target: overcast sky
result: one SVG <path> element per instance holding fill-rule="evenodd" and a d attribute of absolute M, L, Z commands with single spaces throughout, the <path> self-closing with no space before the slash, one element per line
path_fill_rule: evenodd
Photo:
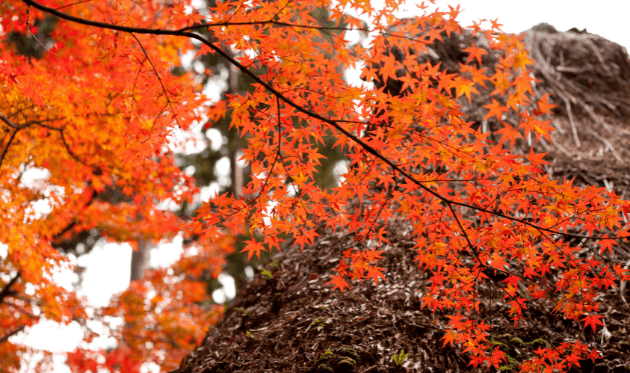
<path fill-rule="evenodd" d="M 630 13 L 630 0 L 526 0 L 522 1 L 508 0 L 476 0 L 438 1 L 436 5 L 447 4 L 453 5 L 460 4 L 463 11 L 460 17 L 460 21 L 466 21 L 477 20 L 481 18 L 492 19 L 498 18 L 500 23 L 504 25 L 503 31 L 511 33 L 519 33 L 528 29 L 537 24 L 545 22 L 550 24 L 560 31 L 565 31 L 573 27 L 580 29 L 586 28 L 588 32 L 597 34 L 627 47 L 630 43 L 630 34 L 627 26 Z"/>
<path fill-rule="evenodd" d="M 630 0 L 530 0 L 524 1 L 502 0 L 460 0 L 458 1 L 438 1 L 437 5 L 446 10 L 446 4 L 455 5 L 460 3 L 463 11 L 459 19 L 464 26 L 469 25 L 472 20 L 498 18 L 505 32 L 514 33 L 522 32 L 541 22 L 549 23 L 561 32 L 574 27 L 581 29 L 586 28 L 588 32 L 598 34 L 610 40 L 626 46 L 630 45 L 630 34 L 627 29 L 628 17 L 630 13 Z M 108 245 L 97 249 L 84 260 L 88 267 L 85 277 L 84 290 L 94 305 L 105 305 L 112 294 L 123 290 L 128 286 L 130 251 L 128 245 Z M 74 349 L 80 334 L 79 328 L 73 326 L 57 328 L 46 325 L 40 325 L 31 332 L 26 341 L 39 348 L 45 348 L 54 351 L 66 351 Z M 159 252 L 154 252 L 151 261 L 153 265 L 161 264 L 165 265 L 175 260 L 178 251 L 175 245 L 161 247 Z M 55 373 L 70 372 L 62 364 L 58 364 Z M 410 2 L 409 8 L 413 9 L 420 1 Z M 405 13 L 404 17 L 410 17 L 412 13 Z"/>

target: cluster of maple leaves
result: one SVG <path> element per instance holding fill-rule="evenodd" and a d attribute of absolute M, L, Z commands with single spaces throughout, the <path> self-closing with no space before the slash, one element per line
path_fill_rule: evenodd
<path fill-rule="evenodd" d="M 125 327 L 110 330 L 120 345 L 112 351 L 90 351 L 86 345 L 67 356 L 72 371 L 137 371 L 144 362 L 155 362 L 166 370 L 175 367 L 219 315 L 222 308 L 210 305 L 201 275 L 219 273 L 236 234 L 248 229 L 252 237 L 245 245 L 248 258 L 280 247 L 281 237 L 292 237 L 296 245 L 313 245 L 320 227 L 343 229 L 356 236 L 357 248 L 346 251 L 329 284 L 343 291 L 355 280 L 373 279 L 376 284 L 387 279 L 378 263 L 382 251 L 365 248 L 368 241 L 382 247 L 389 221 L 408 220 L 420 270 L 431 273 L 422 305 L 451 314 L 444 342 L 458 345 L 470 355 L 473 366 L 498 366 L 506 357 L 488 341 L 489 326 L 474 317 L 479 305 L 475 284 L 491 281 L 503 294 L 516 324 L 530 301 L 546 298 L 560 315 L 596 329 L 600 324 L 598 295 L 629 275 L 614 258 L 614 247 L 628 235 L 625 217 L 629 204 L 611 192 L 595 188 L 578 189 L 569 182 L 552 181 L 542 170 L 543 154 L 513 154 L 510 149 L 518 139 L 549 137 L 550 122 L 542 119 L 552 108 L 547 96 L 537 100 L 532 90 L 527 53 L 520 37 L 500 33 L 494 21 L 489 31 L 472 24 L 472 33 L 483 35 L 491 50 L 502 51 L 491 72 L 479 64 L 488 50 L 473 45 L 466 49 L 468 60 L 452 75 L 410 53 L 400 61 L 390 53 L 391 48 L 421 53 L 442 36 L 462 32 L 455 8 L 400 22 L 394 16 L 403 1 L 387 0 L 377 10 L 367 1 L 298 1 L 226 0 L 209 9 L 196 10 L 188 0 L 70 2 L 66 0 L 13 0 L 0 3 L 0 129 L 3 135 L 0 141 L 0 242 L 8 248 L 0 260 L 0 357 L 2 371 L 18 371 L 23 355 L 34 352 L 9 338 L 43 318 L 65 323 L 78 322 L 86 327 L 86 344 L 97 334 L 89 331 L 85 300 L 52 281 L 53 272 L 72 263 L 54 248 L 55 243 L 80 231 L 98 228 L 113 242 L 169 239 L 182 232 L 194 242 L 172 268 L 152 270 L 92 317 L 103 322 L 121 316 Z M 250 165 L 253 177 L 238 199 L 224 193 L 200 207 L 193 222 L 184 221 L 162 207 L 164 201 L 190 202 L 197 191 L 194 181 L 174 164 L 175 131 L 188 131 L 205 117 L 211 120 L 224 116 L 231 109 L 232 125 L 249 136 L 243 158 Z M 171 73 L 181 55 L 194 47 L 191 40 L 200 45 L 196 54 L 217 53 L 255 81 L 254 92 L 209 105 L 191 73 L 179 77 Z M 350 163 L 338 188 L 318 189 L 313 176 L 321 158 L 317 147 L 332 135 Z M 523 371 L 566 370 L 580 358 L 597 354 L 578 342 L 537 349 L 535 359 L 523 363 Z M 36 37 L 35 21 L 51 16 L 59 19 L 42 59 L 23 58 L 7 38 L 12 32 Z M 501 124 L 493 139 L 472 127 L 460 110 L 462 102 L 483 93 L 490 97 L 486 118 Z M 347 83 L 342 71 L 363 64 L 365 80 L 400 80 L 406 94 L 394 96 L 384 90 Z M 348 45 L 345 32 L 362 31 L 373 37 L 371 46 Z M 21 180 L 30 170 L 47 170 L 43 182 L 29 185 Z M 322 27 L 312 15 L 324 6 L 336 27 Z M 98 197 L 114 188 L 127 198 L 115 204 Z M 590 249 L 587 259 L 578 258 L 577 238 Z M 44 200 L 50 212 L 37 215 L 33 205 Z M 370 30 L 348 12 L 359 14 L 373 22 Z M 505 275 L 503 283 L 487 277 L 488 270 Z"/>

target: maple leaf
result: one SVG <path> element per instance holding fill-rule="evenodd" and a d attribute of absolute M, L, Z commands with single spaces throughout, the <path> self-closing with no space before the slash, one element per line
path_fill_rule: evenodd
<path fill-rule="evenodd" d="M 475 58 L 479 64 L 481 64 L 483 55 L 487 55 L 488 53 L 485 49 L 476 47 L 473 43 L 472 46 L 467 48 L 463 49 L 463 51 L 469 53 L 468 60 L 467 58 L 467 63 L 471 62 Z"/>
<path fill-rule="evenodd" d="M 500 29 L 503 25 L 499 23 L 498 24 L 498 19 L 493 19 L 495 20 L 491 20 L 491 26 L 493 30 L 500 31 Z"/>
<path fill-rule="evenodd" d="M 460 77 L 456 77 L 453 83 L 456 90 L 456 96 L 458 99 L 461 95 L 465 95 L 470 103 L 471 101 L 471 94 L 475 93 L 479 93 L 475 87 L 474 88 L 475 83 L 474 81 L 466 79 Z"/>
<path fill-rule="evenodd" d="M 335 275 L 331 276 L 332 280 L 325 284 L 329 284 L 333 285 L 333 290 L 338 288 L 343 294 L 344 288 L 349 288 L 349 284 L 343 279 L 343 276 L 333 276 Z"/>
<path fill-rule="evenodd" d="M 255 254 L 258 259 L 260 259 L 260 251 L 266 251 L 265 247 L 264 247 L 262 242 L 257 242 L 254 237 L 253 239 L 248 241 L 244 241 L 247 245 L 240 251 L 243 252 L 248 252 L 247 258 L 248 262 L 254 254 Z"/>
<path fill-rule="evenodd" d="M 434 274 L 429 280 L 429 282 L 432 282 L 432 288 L 439 286 L 442 286 L 443 282 L 443 281 L 447 279 L 448 278 L 441 273 L 434 273 Z"/>
<path fill-rule="evenodd" d="M 539 115 L 550 114 L 552 109 L 558 106 L 554 104 L 551 104 L 547 102 L 550 96 L 551 95 L 547 93 L 542 98 L 541 97 L 537 103 L 537 110 L 532 111 L 534 114 Z"/>
<path fill-rule="evenodd" d="M 197 59 L 200 56 L 209 53 L 213 53 L 213 51 L 210 47 L 205 44 L 202 44 L 195 55 L 193 59 Z"/>
<path fill-rule="evenodd" d="M 448 344 L 453 345 L 453 343 L 457 341 L 456 336 L 456 335 L 453 331 L 449 330 L 447 330 L 442 338 L 444 340 L 443 345 L 443 347 L 447 345 Z"/>
<path fill-rule="evenodd" d="M 535 153 L 532 148 L 531 150 L 530 148 L 530 153 L 527 157 L 527 158 L 532 165 L 535 166 L 547 164 L 551 164 L 548 162 L 543 160 L 543 158 L 548 154 L 544 153 Z"/>
<path fill-rule="evenodd" d="M 488 109 L 490 110 L 484 119 L 488 119 L 494 116 L 496 116 L 498 120 L 502 120 L 503 111 L 504 112 L 505 112 L 509 111 L 507 107 L 504 106 L 500 103 L 494 99 L 492 99 L 492 104 L 488 104 L 483 106 Z"/>
<path fill-rule="evenodd" d="M 618 245 L 617 241 L 613 239 L 602 239 L 597 242 L 597 244 L 601 245 L 600 251 L 600 255 L 602 255 L 607 250 L 609 250 L 611 254 L 614 254 L 613 247 L 613 245 Z"/>
<path fill-rule="evenodd" d="M 589 315 L 584 317 L 583 321 L 585 322 L 585 328 L 587 328 L 590 324 L 594 333 L 596 330 L 596 326 L 599 325 L 603 325 L 602 321 L 599 320 L 604 316 L 598 315 Z"/>
<path fill-rule="evenodd" d="M 491 356 L 490 362 L 495 368 L 499 368 L 499 364 L 503 361 L 507 361 L 507 359 L 504 352 L 499 349 L 499 346 L 496 346 L 492 353 L 492 358 Z"/>
<path fill-rule="evenodd" d="M 381 259 L 382 257 L 383 256 L 379 255 L 385 251 L 377 251 L 376 248 L 371 249 L 371 250 L 364 252 L 365 257 L 367 261 L 367 262 L 372 263 L 376 261 L 377 259 Z"/>
<path fill-rule="evenodd" d="M 501 135 L 501 138 L 499 142 L 501 144 L 507 141 L 509 141 L 511 147 L 513 147 L 517 139 L 522 137 L 521 133 L 515 128 L 510 125 L 506 123 L 505 124 L 501 129 L 499 129 L 496 133 Z"/>
<path fill-rule="evenodd" d="M 597 359 L 601 359 L 601 355 L 600 354 L 597 350 L 594 349 L 590 351 L 587 357 L 588 358 L 592 360 L 594 363 Z"/>
<path fill-rule="evenodd" d="M 518 284 L 521 279 L 519 277 L 512 275 L 511 275 L 506 279 L 501 282 L 506 282 L 510 285 L 514 286 L 515 288 L 519 285 Z"/>
<path fill-rule="evenodd" d="M 375 266 L 367 266 L 367 273 L 366 277 L 369 278 L 367 279 L 372 278 L 377 286 L 378 286 L 378 279 L 381 278 L 385 281 L 386 281 L 385 277 L 381 271 L 385 269 Z"/>

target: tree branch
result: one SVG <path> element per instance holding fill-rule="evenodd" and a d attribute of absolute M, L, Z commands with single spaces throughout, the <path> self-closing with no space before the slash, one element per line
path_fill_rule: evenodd
<path fill-rule="evenodd" d="M 10 127 L 16 130 L 18 130 L 22 128 L 22 127 L 14 123 L 1 113 L 0 114 L 0 119 Z"/>
<path fill-rule="evenodd" d="M 83 19 L 64 13 L 31 0 L 21 0 L 25 3 L 45 12 L 52 14 L 66 20 L 89 26 L 130 33 L 159 35 L 182 36 L 197 40 L 205 44 L 259 84 L 272 94 L 299 112 L 329 125 L 337 130 L 357 144 L 367 152 L 377 158 L 425 191 L 448 205 L 465 207 L 511 221 L 526 225 L 537 230 L 566 237 L 594 239 L 602 238 L 600 236 L 589 236 L 566 233 L 551 229 L 538 226 L 526 220 L 506 215 L 498 211 L 491 210 L 461 202 L 454 201 L 434 191 L 398 166 L 375 149 L 341 126 L 337 122 L 307 109 L 297 104 L 261 78 L 205 37 L 192 32 L 177 30 L 170 30 L 130 27 L 111 24 Z M 605 237 L 612 239 L 623 239 L 615 237 Z"/>
<path fill-rule="evenodd" d="M 1 344 L 7 341 L 9 338 L 25 329 L 26 325 L 23 325 L 16 329 L 15 329 L 7 334 L 0 337 L 0 344 Z"/>
<path fill-rule="evenodd" d="M 0 302 L 3 302 L 6 297 L 10 296 L 15 293 L 11 288 L 17 281 L 21 276 L 22 275 L 19 271 L 16 276 L 9 281 L 0 292 Z"/>

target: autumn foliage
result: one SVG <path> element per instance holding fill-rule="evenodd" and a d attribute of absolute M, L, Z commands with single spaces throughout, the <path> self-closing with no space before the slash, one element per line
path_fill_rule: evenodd
<path fill-rule="evenodd" d="M 578 189 L 568 181 L 551 180 L 543 170 L 543 153 L 513 151 L 515 145 L 550 137 L 550 97 L 536 97 L 531 89 L 530 60 L 519 36 L 502 34 L 496 21 L 465 25 L 486 47 L 471 44 L 457 74 L 418 58 L 436 41 L 463 32 L 455 8 L 400 22 L 394 16 L 402 1 L 388 0 L 377 10 L 367 1 L 224 1 L 208 9 L 195 10 L 189 0 L 136 2 L 131 0 L 74 2 L 65 0 L 12 0 L 1 3 L 0 48 L 0 184 L 2 188 L 0 242 L 8 247 L 0 262 L 1 369 L 16 372 L 27 347 L 12 343 L 9 337 L 43 318 L 65 323 L 76 321 L 86 326 L 86 342 L 94 336 L 85 323 L 90 317 L 105 322 L 113 317 L 124 318 L 124 328 L 111 328 L 120 346 L 109 352 L 80 349 L 67 356 L 72 371 L 137 371 L 143 362 L 155 362 L 167 370 L 175 367 L 219 315 L 200 279 L 205 272 L 217 276 L 236 235 L 247 230 L 252 238 L 245 243 L 248 258 L 279 248 L 283 237 L 292 237 L 297 245 L 313 245 L 320 226 L 346 231 L 356 237 L 356 248 L 346 251 L 329 284 L 342 292 L 356 280 L 388 281 L 378 262 L 388 223 L 396 219 L 410 221 L 419 270 L 431 273 L 422 305 L 451 315 L 443 341 L 467 352 L 473 366 L 498 366 L 506 357 L 489 342 L 489 326 L 474 317 L 479 304 L 475 284 L 489 282 L 502 292 L 515 324 L 530 301 L 553 302 L 555 312 L 595 330 L 602 324 L 598 296 L 629 275 L 615 258 L 613 248 L 628 236 L 625 217 L 630 205 L 612 192 L 594 188 Z M 55 246 L 59 241 L 95 227 L 116 242 L 157 241 L 183 233 L 191 243 L 173 268 L 153 270 L 106 306 L 87 317 L 84 300 L 53 282 L 54 271 L 71 263 Z M 190 201 L 198 191 L 194 182 L 174 163 L 174 153 L 184 146 L 172 135 L 225 116 L 229 110 L 234 126 L 249 137 L 243 154 L 254 175 L 240 197 L 217 195 L 196 212 L 194 221 L 184 221 L 162 206 Z M 195 54 L 217 53 L 255 81 L 254 92 L 209 105 L 192 73 L 172 74 L 181 54 L 196 49 Z M 578 342 L 538 348 L 535 358 L 521 365 L 524 372 L 566 370 L 580 359 L 598 355 Z M 321 158 L 317 147 L 330 137 L 347 158 L 349 167 L 338 187 L 322 190 L 313 181 Z M 40 59 L 23 57 L 9 39 L 12 32 L 37 38 L 37 21 L 53 16 L 59 19 Z M 474 128 L 460 108 L 483 94 L 488 97 L 485 117 L 501 127 L 492 134 Z M 344 69 L 363 66 L 363 78 L 377 86 L 346 81 Z M 350 32 L 362 32 L 371 37 L 371 45 L 349 44 L 345 37 Z M 27 186 L 21 178 L 31 170 L 45 171 L 45 177 Z M 576 238 L 590 249 L 587 259 L 577 258 Z M 314 15 L 324 10 L 335 26 L 322 26 Z M 402 83 L 400 96 L 385 88 L 391 79 Z M 490 70 L 481 62 L 490 51 L 498 57 Z M 103 197 L 114 189 L 121 194 L 117 201 Z M 407 58 L 395 58 L 393 48 L 404 51 Z M 44 214 L 35 206 L 48 205 Z M 371 20 L 369 29 L 360 18 Z"/>

